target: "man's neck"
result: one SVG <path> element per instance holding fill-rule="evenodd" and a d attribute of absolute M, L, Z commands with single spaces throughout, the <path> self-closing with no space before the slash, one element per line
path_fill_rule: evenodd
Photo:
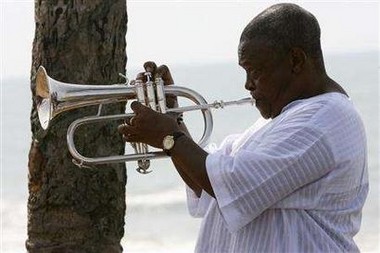
<path fill-rule="evenodd" d="M 306 88 L 303 92 L 302 97 L 305 98 L 311 97 L 326 93 L 333 92 L 338 92 L 348 96 L 345 90 L 336 82 L 332 79 L 325 73 L 323 74 L 313 75 L 308 78 L 309 80 L 305 82 L 310 85 L 303 86 Z"/>

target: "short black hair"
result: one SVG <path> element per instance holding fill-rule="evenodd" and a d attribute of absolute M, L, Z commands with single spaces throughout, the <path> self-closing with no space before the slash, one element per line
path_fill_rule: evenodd
<path fill-rule="evenodd" d="M 307 55 L 318 58 L 322 57 L 322 53 L 320 41 L 320 28 L 317 20 L 314 15 L 297 5 L 288 3 L 284 3 L 274 5 L 266 9 L 255 17 L 244 29 L 240 39 L 241 42 L 256 39 L 264 40 L 264 42 L 269 44 L 276 51 L 280 53 L 286 53 L 293 47 L 299 47 L 303 49 Z"/>

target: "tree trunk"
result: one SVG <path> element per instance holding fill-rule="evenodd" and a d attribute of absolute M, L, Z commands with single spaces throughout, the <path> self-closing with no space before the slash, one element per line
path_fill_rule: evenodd
<path fill-rule="evenodd" d="M 26 246 L 29 253 L 72 252 L 78 253 L 85 252 L 122 252 L 120 241 L 124 233 L 125 195 L 126 174 L 124 164 L 104 165 L 93 168 L 79 168 L 73 165 L 66 143 L 66 133 L 68 126 L 73 120 L 83 116 L 96 114 L 97 110 L 94 106 L 75 110 L 63 114 L 53 121 L 48 131 L 42 131 L 38 119 L 35 102 L 34 101 L 31 113 L 31 124 L 33 136 L 29 157 L 28 235 Z M 127 18 L 125 0 L 113 0 L 109 1 L 97 0 L 35 0 L 35 18 L 36 26 L 33 50 L 31 76 L 32 91 L 34 99 L 35 76 L 38 66 L 43 65 L 50 77 L 63 82 L 85 84 L 112 84 L 122 82 L 117 73 L 125 73 L 126 60 L 125 41 Z M 81 127 L 75 137 L 76 145 L 82 154 L 93 157 L 124 154 L 124 144 L 121 137 L 117 132 L 117 121 Z M 124 104 L 113 104 L 104 108 L 107 114 L 124 113 Z"/>

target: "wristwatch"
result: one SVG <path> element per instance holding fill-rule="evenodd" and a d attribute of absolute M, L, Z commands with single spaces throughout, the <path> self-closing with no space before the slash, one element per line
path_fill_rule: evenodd
<path fill-rule="evenodd" d="M 171 156 L 171 154 L 170 152 L 174 146 L 176 141 L 177 140 L 181 137 L 186 135 L 183 132 L 177 131 L 169 135 L 165 136 L 162 142 L 163 149 L 165 153 L 169 156 Z"/>

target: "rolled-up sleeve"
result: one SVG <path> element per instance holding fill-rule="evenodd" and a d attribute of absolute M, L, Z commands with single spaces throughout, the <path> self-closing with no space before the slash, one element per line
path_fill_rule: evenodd
<path fill-rule="evenodd" d="M 194 193 L 192 189 L 187 186 L 186 188 L 187 198 L 187 204 L 190 215 L 196 218 L 200 218 L 204 217 L 209 207 L 211 202 L 214 199 L 207 192 L 203 191 L 202 192 L 200 197 L 199 197 Z"/>
<path fill-rule="evenodd" d="M 210 203 L 214 198 L 204 191 L 203 190 L 199 198 L 190 187 L 186 186 L 187 204 L 190 215 L 194 217 L 199 218 L 204 217 L 209 207 Z M 229 136 L 225 138 L 221 145 L 218 147 L 214 144 L 208 145 L 205 149 L 209 154 L 217 152 L 228 153 L 231 151 L 231 147 L 233 143 L 240 135 L 239 134 L 235 134 Z"/>
<path fill-rule="evenodd" d="M 324 134 L 312 127 L 290 127 L 285 129 L 274 130 L 259 143 L 255 143 L 242 148 L 233 155 L 217 152 L 208 156 L 206 160 L 206 166 L 208 175 L 216 197 L 217 204 L 230 232 L 235 232 L 249 223 L 271 206 L 299 188 L 325 175 L 333 167 L 334 157 Z"/>

